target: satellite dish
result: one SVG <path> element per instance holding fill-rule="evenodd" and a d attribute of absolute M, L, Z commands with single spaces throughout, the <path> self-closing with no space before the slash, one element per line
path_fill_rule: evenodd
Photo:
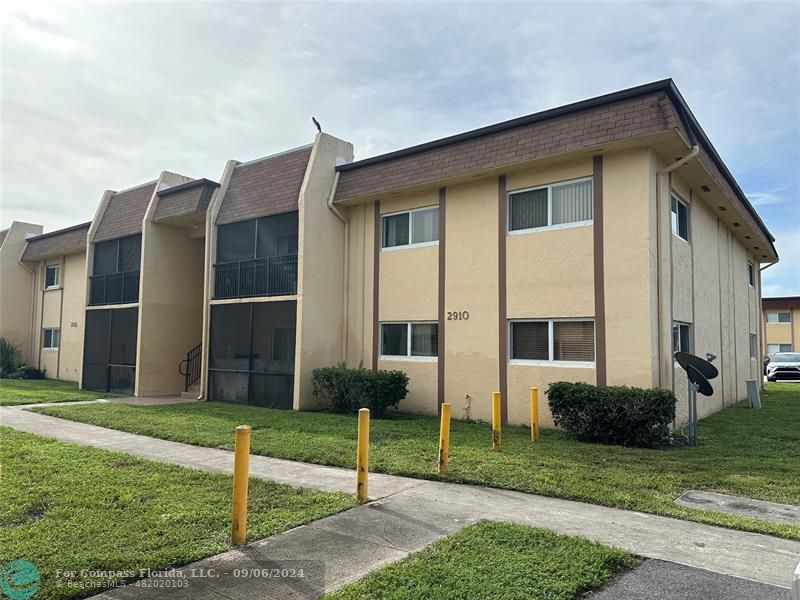
<path fill-rule="evenodd" d="M 688 365 L 686 369 L 689 379 L 696 387 L 696 391 L 706 396 L 711 396 L 713 393 L 713 389 L 707 378 L 706 378 L 702 372 L 693 365 Z"/>
<path fill-rule="evenodd" d="M 688 385 L 688 392 L 689 442 L 692 446 L 697 444 L 696 430 L 697 426 L 697 407 L 696 396 L 698 392 L 706 396 L 711 396 L 714 392 L 709 380 L 718 377 L 718 370 L 711 362 L 686 352 L 674 352 L 674 358 L 687 373 Z"/>
<path fill-rule="evenodd" d="M 681 367 L 688 371 L 688 367 L 692 366 L 703 375 L 705 379 L 715 379 L 718 375 L 718 371 L 716 367 L 706 360 L 686 352 L 675 352 L 675 358 Z"/>

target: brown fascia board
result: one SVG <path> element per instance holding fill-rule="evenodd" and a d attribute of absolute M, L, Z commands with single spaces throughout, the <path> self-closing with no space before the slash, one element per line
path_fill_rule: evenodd
<path fill-rule="evenodd" d="M 774 245 L 775 240 L 718 154 L 671 78 L 662 80 L 591 98 L 447 137 L 377 156 L 337 166 L 336 170 L 342 173 L 401 158 L 527 125 L 645 95 L 661 92 L 665 92 L 675 104 L 679 117 L 683 122 L 688 134 L 690 144 L 694 145 L 698 140 L 727 181 L 746 211 L 755 219 L 756 223 L 772 246 L 773 253 L 777 255 Z"/>
<path fill-rule="evenodd" d="M 201 178 L 189 182 L 164 189 L 157 192 L 159 197 L 161 197 L 196 187 L 201 186 L 208 186 L 213 188 L 217 188 L 221 185 L 219 183 L 205 178 Z"/>
<path fill-rule="evenodd" d="M 20 260 L 34 262 L 48 257 L 74 253 L 85 249 L 86 241 L 91 222 L 88 222 L 35 236 L 27 239 Z M 61 236 L 65 236 L 64 240 L 48 243 L 48 241 Z M 80 234 L 82 230 L 86 231 L 81 235 Z M 79 234 L 80 238 L 74 237 Z M 80 240 L 79 244 L 74 243 Z M 68 245 L 64 246 L 65 241 Z"/>
<path fill-rule="evenodd" d="M 33 236 L 27 239 L 28 242 L 32 242 L 67 233 L 84 228 L 88 230 L 91 225 L 91 221 L 71 226 L 61 229 Z"/>
<path fill-rule="evenodd" d="M 800 308 L 800 296 L 787 296 L 781 297 L 762 298 L 762 306 L 764 309 L 771 308 L 777 309 L 782 308 Z"/>

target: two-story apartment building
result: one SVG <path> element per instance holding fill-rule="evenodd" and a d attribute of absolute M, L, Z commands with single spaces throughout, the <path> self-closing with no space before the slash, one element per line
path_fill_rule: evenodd
<path fill-rule="evenodd" d="M 763 320 L 765 330 L 763 352 L 770 355 L 779 352 L 800 352 L 800 328 L 797 324 L 800 320 L 800 296 L 788 296 L 784 297 L 762 298 Z"/>
<path fill-rule="evenodd" d="M 320 132 L 311 145 L 250 162 L 228 161 L 218 183 L 163 173 L 157 181 L 120 193 L 106 192 L 87 234 L 85 332 L 82 359 L 82 386 L 147 395 L 178 393 L 197 377 L 194 393 L 202 398 L 294 409 L 318 408 L 309 380 L 312 368 L 340 363 L 407 371 L 412 381 L 402 410 L 435 414 L 444 400 L 453 403 L 455 416 L 487 419 L 491 391 L 501 390 L 506 422 L 527 422 L 527 388 L 561 380 L 671 388 L 685 401 L 686 380 L 672 359 L 675 349 L 715 354 L 720 373 L 713 396 L 700 400 L 701 417 L 743 398 L 747 379 L 759 377 L 761 337 L 759 264 L 777 261 L 773 239 L 715 150 L 670 79 L 587 100 L 357 162 L 351 144 Z M 541 418 L 548 424 L 550 415 L 543 401 Z"/>

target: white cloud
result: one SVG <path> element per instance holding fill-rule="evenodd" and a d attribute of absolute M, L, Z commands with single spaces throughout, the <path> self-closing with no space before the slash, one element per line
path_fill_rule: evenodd
<path fill-rule="evenodd" d="M 316 115 L 325 130 L 353 142 L 361 158 L 633 85 L 672 76 L 715 145 L 768 222 L 783 224 L 799 221 L 793 190 L 800 189 L 796 165 L 800 163 L 800 6 L 796 3 L 510 3 L 199 3 L 137 2 L 46 4 L 19 2 L 3 9 L 2 54 L 2 165 L 0 220 L 4 225 L 14 218 L 43 223 L 48 230 L 89 219 L 104 188 L 121 189 L 156 177 L 161 169 L 217 179 L 227 158 L 249 159 L 309 142 L 314 133 L 309 116 Z M 791 252 L 780 232 L 775 234 L 783 256 Z M 791 276 L 782 266 L 772 270 Z"/>

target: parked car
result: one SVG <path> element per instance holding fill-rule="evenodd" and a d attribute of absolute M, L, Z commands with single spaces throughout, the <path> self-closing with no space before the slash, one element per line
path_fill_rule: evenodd
<path fill-rule="evenodd" d="M 779 379 L 800 379 L 800 353 L 796 352 L 779 352 L 773 354 L 771 359 L 767 367 L 767 380 L 773 382 Z"/>

